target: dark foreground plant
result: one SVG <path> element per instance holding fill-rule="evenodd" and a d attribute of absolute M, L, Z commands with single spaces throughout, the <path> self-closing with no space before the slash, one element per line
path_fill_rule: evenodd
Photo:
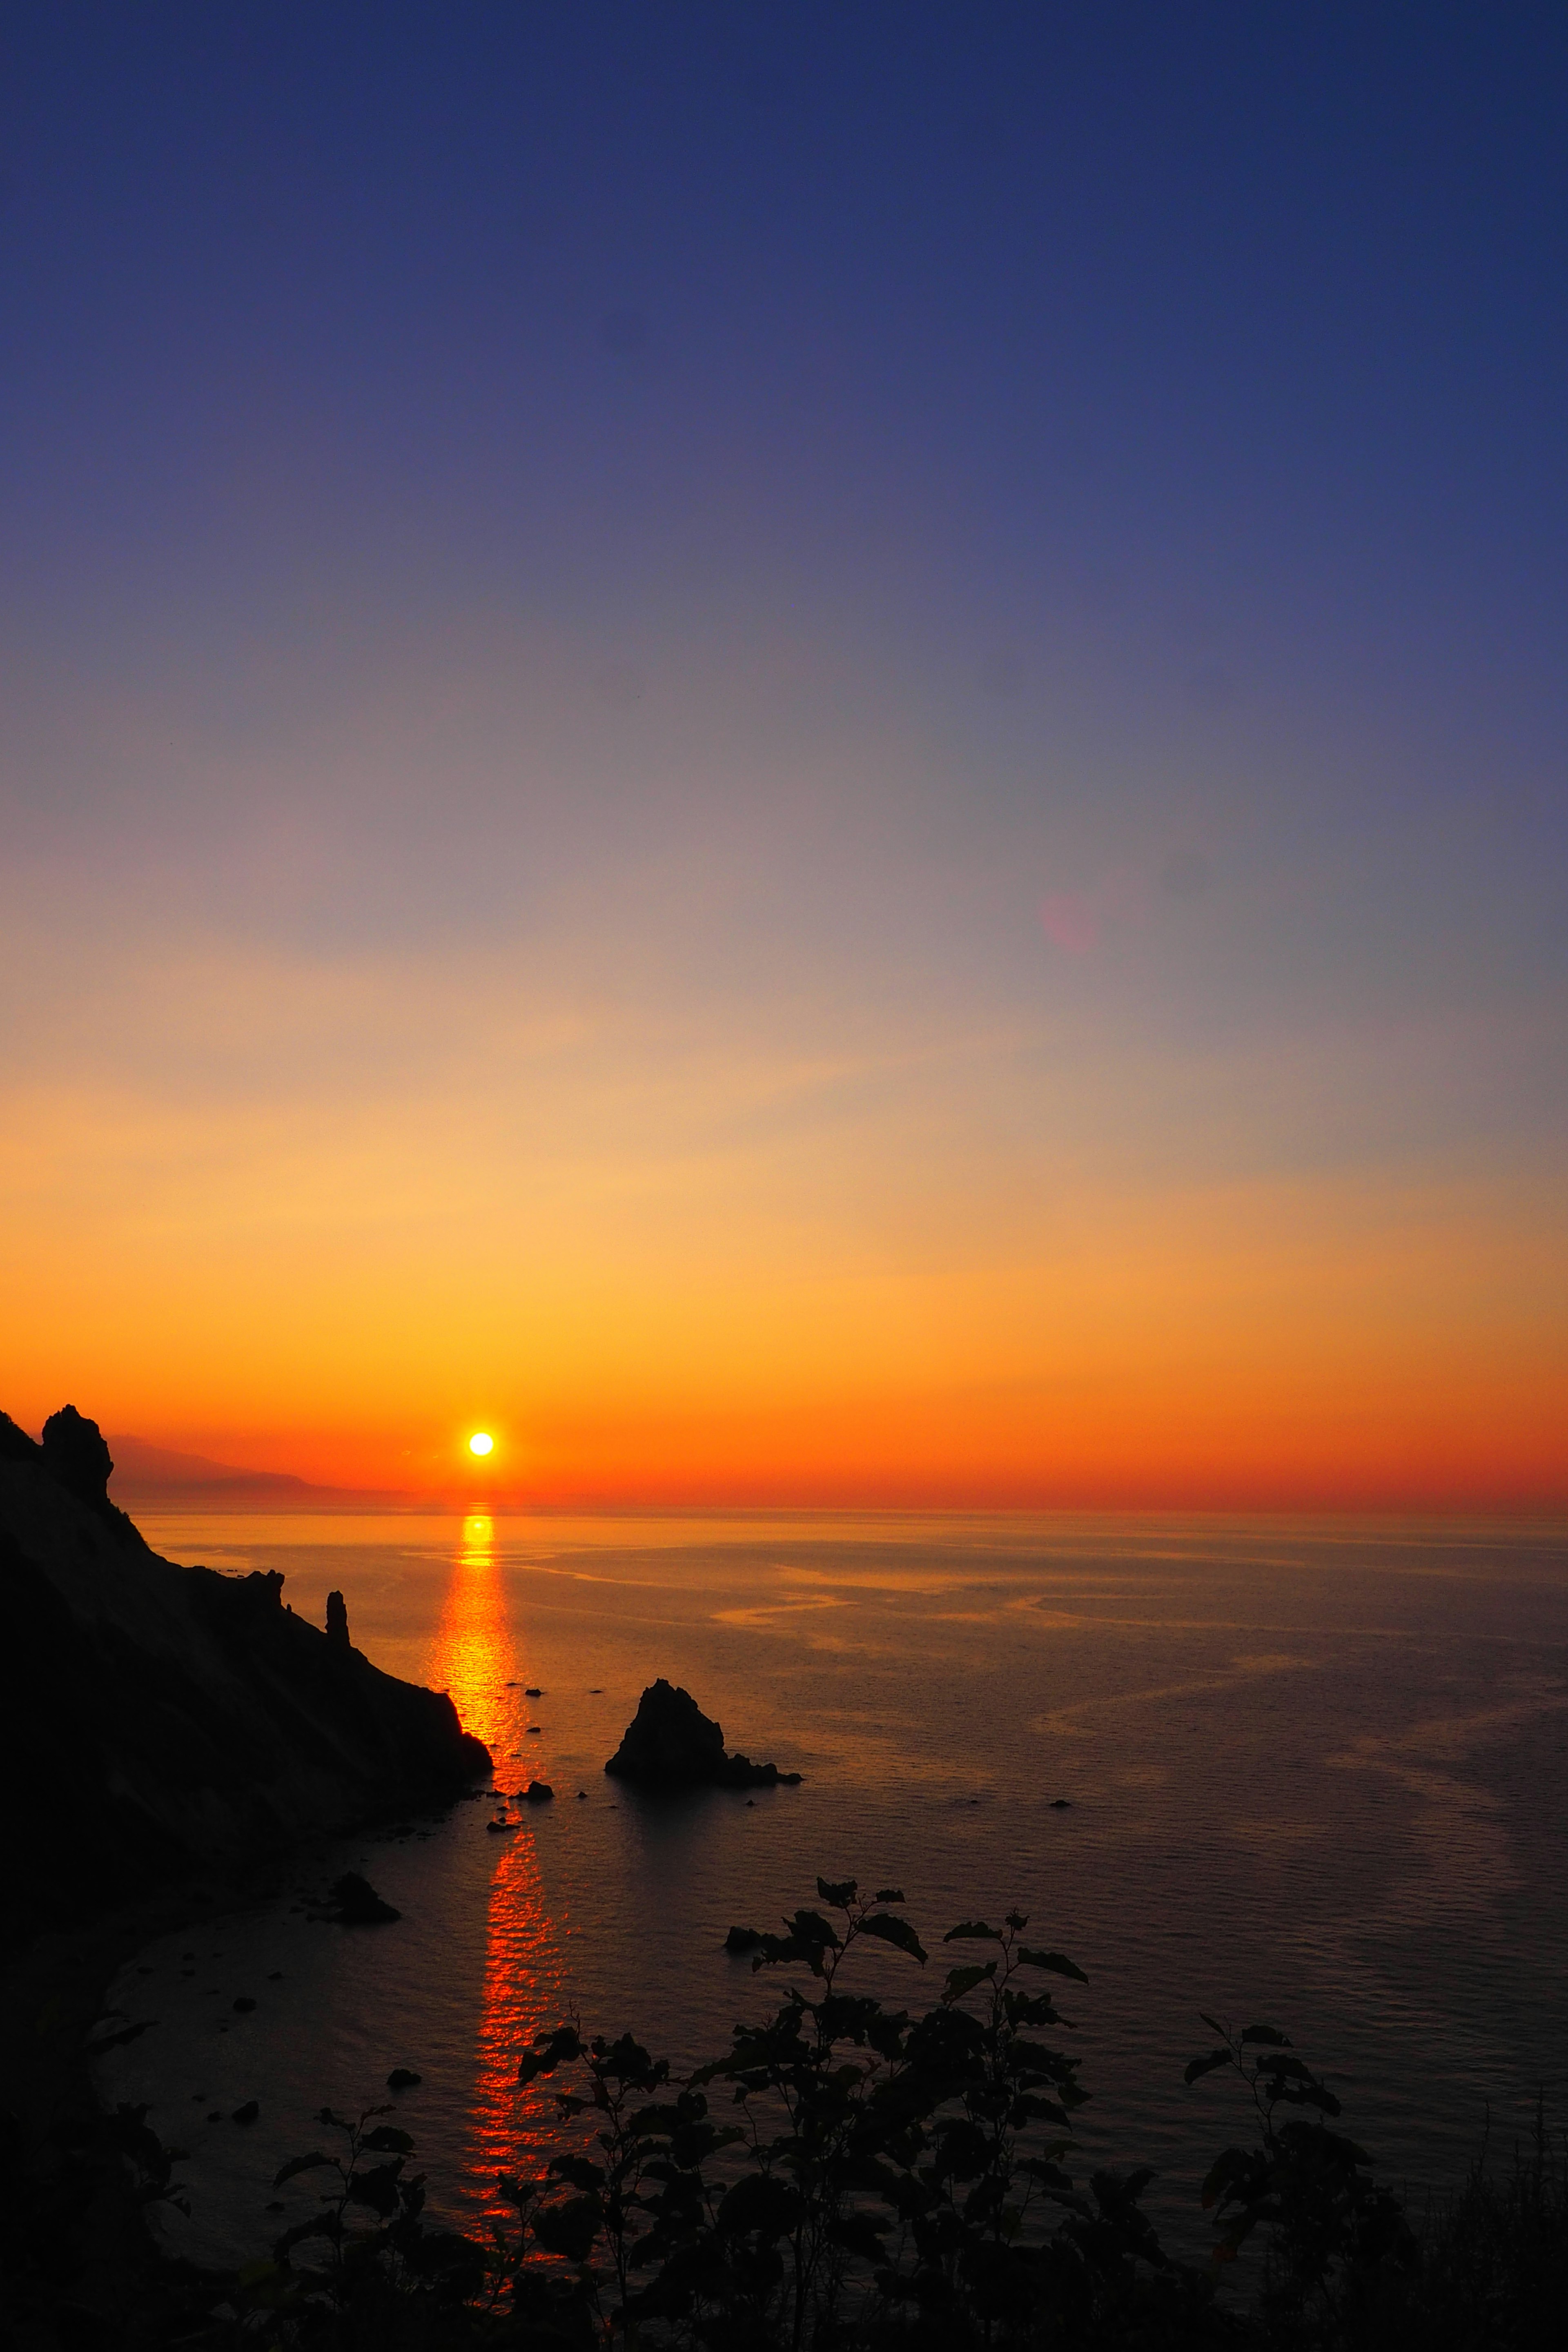
<path fill-rule="evenodd" d="M 1224 2074 L 1240 2093 L 1253 2131 L 1216 2158 L 1203 2190 L 1215 2227 L 1214 2260 L 1201 2266 L 1172 2259 L 1141 2208 L 1152 2172 L 1079 2171 L 1073 2118 L 1085 2099 L 1057 1994 L 1083 1974 L 1065 1955 L 1029 1941 L 1023 1915 L 960 1922 L 933 2004 L 913 2010 L 886 1999 L 887 1963 L 908 1965 L 914 1984 L 931 1963 L 897 1889 L 817 1881 L 817 1902 L 752 1942 L 754 1969 L 784 1975 L 784 1996 L 762 2021 L 735 2027 L 728 2051 L 682 2082 L 632 2037 L 587 2037 L 574 2021 L 539 2036 L 520 2058 L 520 2081 L 551 2083 L 558 2117 L 535 2174 L 498 2179 L 497 2218 L 473 2235 L 431 2228 L 410 2137 L 376 2107 L 353 2119 L 321 2111 L 324 2142 L 284 2167 L 278 2181 L 310 2179 L 317 2209 L 191 2315 L 189 2280 L 168 2340 L 290 2352 L 517 2347 L 533 2352 L 668 2347 L 691 2352 L 1201 2352 L 1244 2345 L 1266 2352 L 1529 2352 L 1557 2342 L 1568 2277 L 1568 2206 L 1559 2153 L 1541 2127 L 1533 2160 L 1500 2183 L 1481 2171 L 1417 2233 L 1361 2147 L 1338 2130 L 1339 2102 L 1279 2028 L 1210 2025 L 1216 2045 L 1187 2067 L 1188 2083 Z M 1245 2252 L 1256 2291 L 1231 2300 L 1217 2292 Z"/>

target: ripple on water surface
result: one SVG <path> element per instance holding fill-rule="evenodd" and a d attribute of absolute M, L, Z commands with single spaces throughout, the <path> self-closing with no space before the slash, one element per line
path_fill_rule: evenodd
<path fill-rule="evenodd" d="M 731 1923 L 767 1924 L 813 1893 L 816 1873 L 898 1880 L 923 1929 L 1016 1903 L 1091 1975 L 1069 2005 L 1091 2100 L 1082 2135 L 1094 2155 L 1156 2163 L 1163 2216 L 1186 2217 L 1206 2161 L 1238 2126 L 1219 2084 L 1182 2085 L 1182 2062 L 1206 2039 L 1197 2011 L 1271 2015 L 1311 2050 L 1385 2168 L 1415 2183 L 1454 2179 L 1490 2111 L 1505 2133 L 1542 2075 L 1568 2074 L 1568 2037 L 1555 1962 L 1568 1937 L 1568 1549 L 1563 1528 L 1043 1517 L 802 1517 L 627 1521 L 164 1517 L 147 1532 L 171 1558 L 284 1570 L 294 1608 L 320 1619 L 329 1588 L 345 1591 L 354 1641 L 387 1669 L 446 1688 L 494 1755 L 496 1790 L 547 1780 L 558 1794 L 500 1835 L 485 1801 L 296 1857 L 279 1900 L 147 1948 L 112 1989 L 113 2022 L 158 2021 L 100 2062 L 106 2096 L 148 2101 L 162 2135 L 187 2149 L 193 2215 L 168 2229 L 198 2255 L 251 2252 L 313 2203 L 309 2177 L 274 2192 L 279 2166 L 321 2137 L 315 2111 L 372 2105 L 399 2065 L 422 2078 L 395 2097 L 440 2210 L 471 2219 L 550 2126 L 551 2085 L 517 2089 L 517 2057 L 529 2036 L 575 2009 L 588 2026 L 632 2030 L 682 2067 L 714 2053 L 773 1987 L 721 1949 Z M 802 1788 L 651 1801 L 602 1774 L 644 1685 L 660 1672 L 689 1686 L 737 1747 L 804 1770 Z M 350 1929 L 309 1917 L 310 1902 L 345 1867 L 361 1868 L 404 1915 L 395 1926 Z M 900 2000 L 934 1994 L 911 1964 L 886 1959 Z"/>

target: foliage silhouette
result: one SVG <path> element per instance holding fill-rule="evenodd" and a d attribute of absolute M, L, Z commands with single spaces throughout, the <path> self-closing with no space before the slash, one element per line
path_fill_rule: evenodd
<path fill-rule="evenodd" d="M 406 2346 L 410 2352 L 587 2352 L 590 2347 L 688 2352 L 1453 2352 L 1556 2345 L 1568 2283 L 1568 2184 L 1542 2110 L 1532 2157 L 1499 2180 L 1479 2165 L 1458 2197 L 1428 2211 L 1419 2231 L 1339 2123 L 1339 2101 L 1279 2027 L 1205 2021 L 1215 2042 L 1185 2068 L 1189 2085 L 1224 2075 L 1252 2128 L 1215 2159 L 1202 2190 L 1215 2236 L 1207 2264 L 1173 2259 L 1141 2207 L 1152 2171 L 1078 2173 L 1073 2119 L 1086 2100 L 1057 1997 L 1084 1973 L 1063 1954 L 1028 1941 L 1023 1915 L 963 1921 L 942 1939 L 946 1966 L 931 2004 L 912 2011 L 883 1998 L 896 1968 L 919 1985 L 933 1963 L 896 1889 L 817 1880 L 816 1900 L 755 1941 L 752 1969 L 783 1975 L 783 1999 L 684 2083 L 629 2034 L 610 2041 L 566 2021 L 520 2053 L 519 2082 L 551 2084 L 558 2120 L 533 2178 L 499 2177 L 496 2217 L 469 2235 L 431 2226 L 410 2136 L 375 2105 L 353 2117 L 320 2111 L 321 2141 L 281 2168 L 277 2184 L 310 2179 L 317 2210 L 282 2232 L 269 2254 L 220 2282 L 164 2264 L 162 2305 L 142 2280 L 135 2327 L 70 2341 L 129 2347 L 175 2341 L 208 2352 L 332 2352 Z M 174 2196 L 170 2160 L 138 2112 L 125 2110 L 100 2128 L 135 2166 L 134 2198 Z M 15 2168 L 5 2205 L 9 2254 L 24 2190 Z"/>

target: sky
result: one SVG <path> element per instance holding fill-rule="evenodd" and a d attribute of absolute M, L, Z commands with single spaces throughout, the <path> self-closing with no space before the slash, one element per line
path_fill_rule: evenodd
<path fill-rule="evenodd" d="M 1568 15 L 1538 5 L 103 5 L 14 0 L 0 40 L 0 1403 L 31 1428 L 67 1398 L 114 1432 L 331 1482 L 540 1501 L 1534 1509 L 1568 1502 L 1568 787 L 1564 771 Z"/>

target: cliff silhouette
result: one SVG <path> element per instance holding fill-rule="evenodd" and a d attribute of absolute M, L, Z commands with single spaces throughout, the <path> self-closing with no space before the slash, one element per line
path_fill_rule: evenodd
<path fill-rule="evenodd" d="M 341 1605 L 323 1632 L 285 1607 L 281 1574 L 227 1575 L 161 1559 L 106 1493 L 113 1462 L 96 1424 L 68 1406 L 47 1423 L 40 1444 L 0 1412 L 0 1769 L 8 1808 L 0 1934 L 10 1947 L 39 1927 L 76 1921 L 211 1866 L 230 1870 L 283 1850 L 300 1836 L 349 1829 L 377 1816 L 451 1797 L 490 1768 L 488 1750 L 461 1728 L 450 1698 L 383 1674 L 353 1645 Z"/>

